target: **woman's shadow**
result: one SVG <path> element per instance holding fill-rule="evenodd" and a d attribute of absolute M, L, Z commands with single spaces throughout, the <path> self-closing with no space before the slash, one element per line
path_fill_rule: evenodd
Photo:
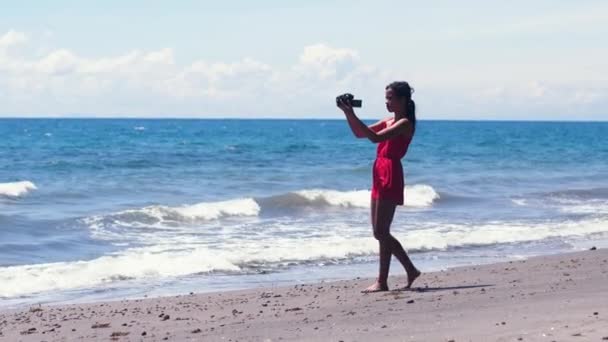
<path fill-rule="evenodd" d="M 462 290 L 467 289 L 478 288 L 493 287 L 495 284 L 481 284 L 479 285 L 464 285 L 460 286 L 438 287 L 427 287 L 429 286 L 422 287 L 400 288 L 392 290 L 390 291 L 401 292 L 405 291 L 418 292 L 433 292 L 437 291 L 458 290 Z"/>

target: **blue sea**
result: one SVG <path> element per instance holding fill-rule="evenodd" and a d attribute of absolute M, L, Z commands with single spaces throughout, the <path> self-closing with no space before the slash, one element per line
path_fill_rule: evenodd
<path fill-rule="evenodd" d="M 0 119 L 0 308 L 38 303 L 60 303 L 129 298 L 258 287 L 376 276 L 377 243 L 372 237 L 369 215 L 371 172 L 376 146 L 364 139 L 355 139 L 344 120 L 16 119 Z M 406 206 L 398 208 L 392 228 L 420 269 L 430 271 L 458 265 L 478 264 L 554 253 L 608 246 L 608 123 L 420 121 L 408 155 L 404 158 Z M 405 274 L 396 261 L 391 274 Z"/>

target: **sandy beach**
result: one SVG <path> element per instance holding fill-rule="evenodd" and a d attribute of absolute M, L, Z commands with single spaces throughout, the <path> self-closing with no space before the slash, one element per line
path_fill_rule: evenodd
<path fill-rule="evenodd" d="M 316 341 L 608 341 L 608 249 L 597 249 L 588 251 L 540 257 L 487 265 L 463 267 L 423 274 L 416 282 L 413 290 L 363 294 L 359 292 L 373 279 L 363 279 L 205 294 L 193 294 L 169 297 L 69 305 L 44 305 L 0 312 L 0 341 L 69 341 L 73 340 L 130 341 L 179 341 L 186 340 L 209 341 L 280 341 L 293 340 Z M 400 276 L 389 279 L 392 288 L 402 287 L 406 279 Z"/>

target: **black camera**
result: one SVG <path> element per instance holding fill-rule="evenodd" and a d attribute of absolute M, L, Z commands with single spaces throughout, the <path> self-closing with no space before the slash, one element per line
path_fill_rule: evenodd
<path fill-rule="evenodd" d="M 362 100 L 358 99 L 355 99 L 353 95 L 349 93 L 345 93 L 336 97 L 336 103 L 338 106 L 341 102 L 349 104 L 353 107 L 361 107 L 362 105 Z"/>

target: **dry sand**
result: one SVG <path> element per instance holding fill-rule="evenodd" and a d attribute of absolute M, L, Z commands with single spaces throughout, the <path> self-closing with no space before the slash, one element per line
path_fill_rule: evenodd
<path fill-rule="evenodd" d="M 424 274 L 416 281 L 414 290 L 364 294 L 359 292 L 373 280 L 365 279 L 274 288 L 264 288 L 240 291 L 87 304 L 33 307 L 0 312 L 0 340 L 5 341 L 164 341 L 283 341 L 290 340 L 323 341 L 608 341 L 608 249 L 565 254 L 480 266 L 465 267 Z M 405 277 L 391 277 L 390 282 L 394 288 L 405 284 Z"/>

